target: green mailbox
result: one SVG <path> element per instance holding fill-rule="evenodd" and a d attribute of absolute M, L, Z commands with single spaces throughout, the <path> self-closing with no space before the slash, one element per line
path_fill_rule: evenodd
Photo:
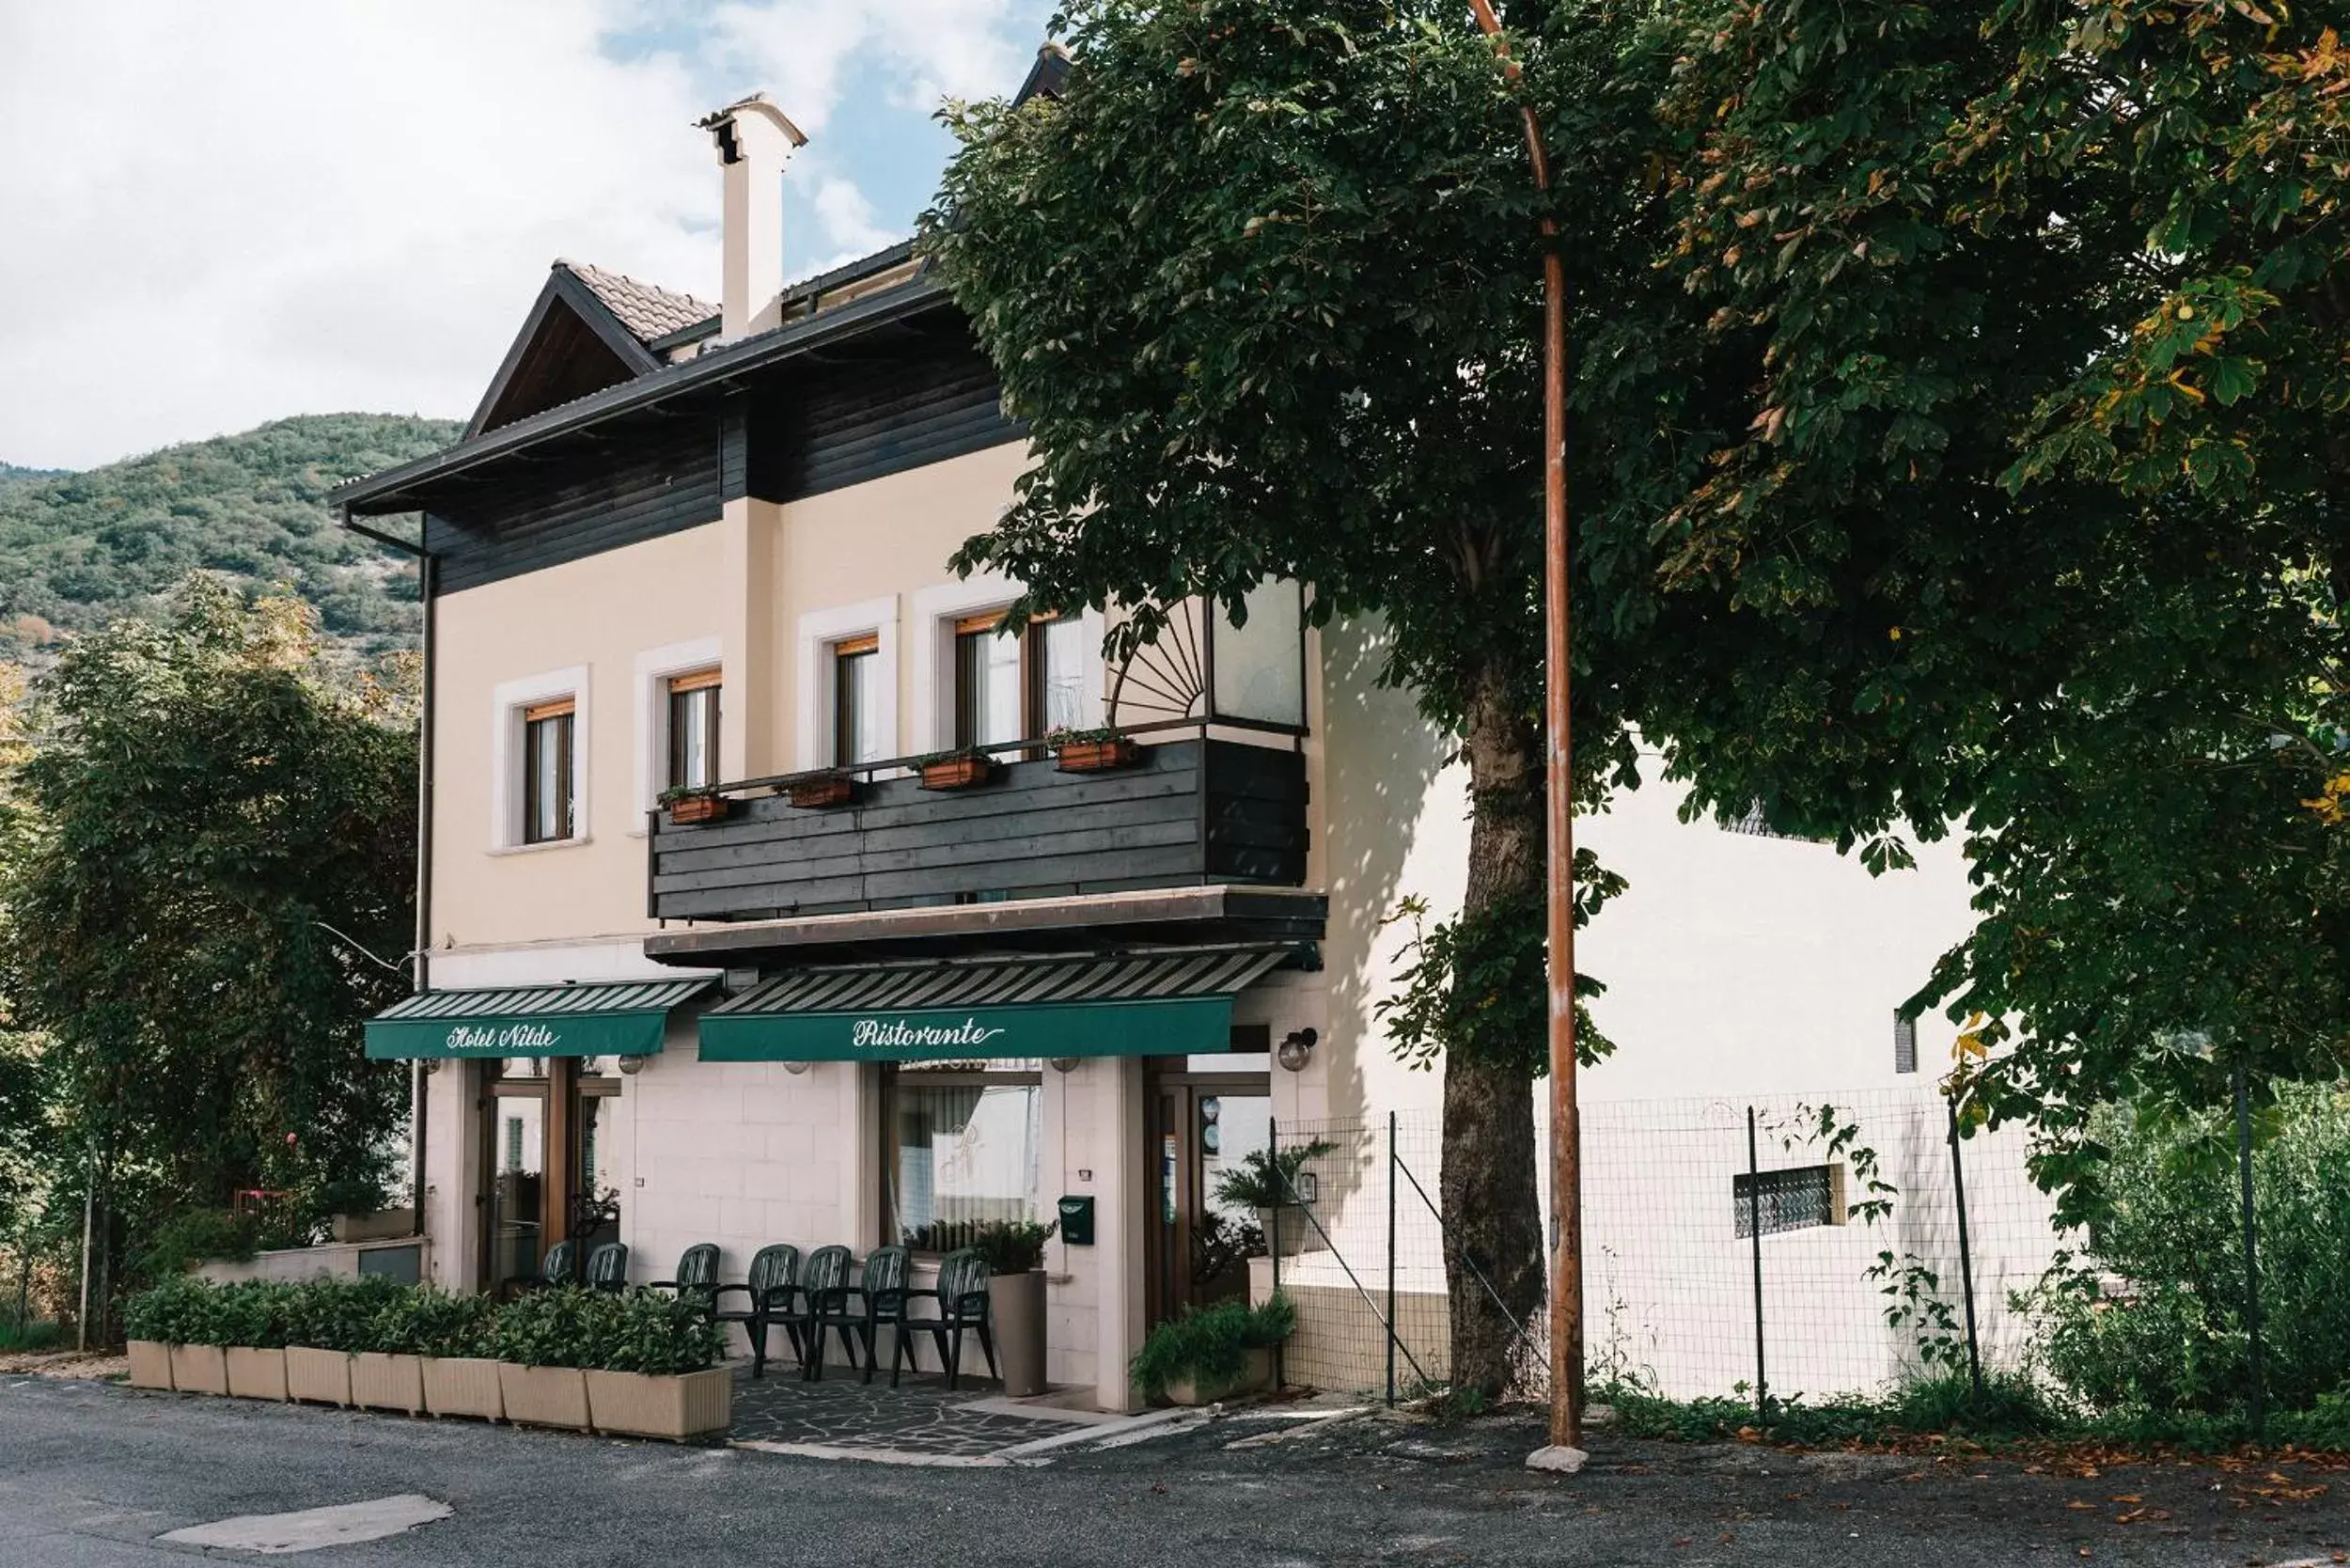
<path fill-rule="evenodd" d="M 1059 1237 L 1067 1246 L 1094 1246 L 1095 1199 L 1089 1195 L 1070 1195 L 1059 1198 L 1058 1206 Z"/>

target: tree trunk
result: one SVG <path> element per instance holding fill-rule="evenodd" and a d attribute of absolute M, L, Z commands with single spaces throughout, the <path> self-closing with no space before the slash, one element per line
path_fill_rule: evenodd
<path fill-rule="evenodd" d="M 1543 1295 L 1543 1247 L 1536 1181 L 1531 1078 L 1522 1064 L 1466 1059 L 1449 1052 L 1444 1070 L 1441 1193 L 1449 1233 L 1446 1247 L 1453 1387 L 1496 1395 L 1512 1382 L 1520 1343 L 1514 1323 L 1527 1324 Z M 1469 708 L 1467 736 L 1474 810 L 1462 919 L 1500 905 L 1540 911 L 1544 870 L 1539 736 L 1531 716 L 1512 701 L 1511 682 L 1497 666 L 1482 671 Z M 1528 1043 L 1528 1059 L 1538 1059 L 1540 1043 Z"/>

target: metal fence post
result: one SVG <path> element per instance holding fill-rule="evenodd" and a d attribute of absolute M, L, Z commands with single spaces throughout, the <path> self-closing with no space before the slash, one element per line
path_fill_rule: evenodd
<path fill-rule="evenodd" d="M 1396 1403 L 1396 1349 L 1400 1331 L 1396 1311 L 1397 1203 L 1396 1197 L 1397 1153 L 1397 1113 L 1391 1109 L 1387 1119 L 1386 1229 L 1386 1321 L 1387 1340 L 1386 1359 L 1386 1403 L 1391 1409 Z"/>
<path fill-rule="evenodd" d="M 1279 1243 L 1280 1220 L 1284 1199 L 1289 1196 L 1288 1184 L 1281 1179 L 1277 1118 L 1268 1113 L 1268 1159 L 1275 1200 L 1268 1214 L 1269 1233 L 1266 1238 L 1270 1257 L 1271 1296 L 1279 1297 L 1281 1287 L 1281 1250 Z M 1286 1387 L 1284 1341 L 1277 1341 L 1272 1348 L 1275 1372 L 1274 1385 L 1277 1389 Z"/>
<path fill-rule="evenodd" d="M 1755 1323 L 1756 1392 L 1758 1424 L 1768 1425 L 1768 1403 L 1764 1343 L 1764 1320 L 1760 1200 L 1759 1152 L 1756 1111 L 1751 1105 L 1747 1108 L 1749 1167 L 1748 1213 L 1751 1246 Z"/>
<path fill-rule="evenodd" d="M 2244 1242 L 2245 1300 L 2249 1381 L 2248 1416 L 2252 1435 L 2258 1440 L 2264 1434 L 2264 1365 L 2257 1257 L 2257 1230 L 2253 1179 L 2251 1129 L 2247 1065 L 2240 1056 L 2234 1067 L 2233 1095 L 2238 1151 L 2241 1217 Z"/>
<path fill-rule="evenodd" d="M 1970 1240 L 1959 1125 L 1955 1099 L 1946 1099 L 1948 1134 L 1954 1190 L 1971 1395 L 1979 1403 L 1983 1393 L 1979 1346 L 1975 1289 L 1972 1276 Z"/>

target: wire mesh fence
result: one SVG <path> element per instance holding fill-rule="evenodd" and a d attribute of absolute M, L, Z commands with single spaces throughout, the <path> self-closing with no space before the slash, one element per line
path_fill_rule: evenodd
<path fill-rule="evenodd" d="M 2021 1133 L 1952 1139 L 1949 1107 L 1924 1088 L 1830 1095 L 1592 1103 L 1581 1111 L 1587 1374 L 1596 1386 L 1626 1382 L 1675 1398 L 1767 1393 L 1775 1400 L 1873 1390 L 1919 1370 L 2018 1365 L 2029 1328 L 2008 1301 L 2040 1280 L 2060 1244 L 2045 1198 L 2028 1178 Z M 1440 1124 L 1433 1111 L 1375 1119 L 1283 1123 L 1276 1144 L 1295 1162 L 1298 1206 L 1284 1212 L 1275 1273 L 1300 1317 L 1282 1368 L 1291 1383 L 1399 1397 L 1449 1378 L 1445 1217 L 1439 1212 Z M 1527 1393 L 1543 1394 L 1546 1329 L 1538 1308 L 1522 1326 Z"/>

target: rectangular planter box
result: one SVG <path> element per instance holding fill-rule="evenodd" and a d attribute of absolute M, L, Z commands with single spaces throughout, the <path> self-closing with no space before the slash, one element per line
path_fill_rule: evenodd
<path fill-rule="evenodd" d="M 332 1232 L 336 1243 L 346 1244 L 373 1240 L 402 1238 L 415 1234 L 415 1213 L 411 1207 L 380 1211 L 366 1215 L 340 1214 L 331 1217 Z"/>
<path fill-rule="evenodd" d="M 227 1391 L 227 1367 L 223 1348 L 219 1346 L 175 1344 L 170 1347 L 170 1366 L 172 1386 L 180 1391 L 225 1395 Z"/>
<path fill-rule="evenodd" d="M 995 765 L 992 758 L 982 755 L 968 755 L 925 763 L 920 768 L 920 788 L 932 791 L 948 791 L 976 787 L 986 783 L 993 776 Z"/>
<path fill-rule="evenodd" d="M 728 814 L 730 803 L 727 797 L 712 794 L 698 794 L 681 797 L 669 803 L 667 809 L 670 822 L 676 825 L 690 825 L 723 821 Z"/>
<path fill-rule="evenodd" d="M 585 1373 L 590 1418 L 600 1433 L 678 1439 L 730 1431 L 732 1373 L 723 1365 L 686 1374 L 665 1376 L 591 1370 Z"/>
<path fill-rule="evenodd" d="M 420 1358 L 415 1356 L 380 1353 L 361 1353 L 351 1357 L 350 1375 L 352 1403 L 363 1407 L 397 1410 L 412 1415 L 422 1413 L 424 1406 Z"/>
<path fill-rule="evenodd" d="M 499 1365 L 505 1417 L 511 1422 L 582 1431 L 588 1430 L 590 1425 L 586 1380 L 581 1371 L 574 1369 L 527 1367 L 501 1361 Z"/>
<path fill-rule="evenodd" d="M 288 1379 L 284 1350 L 232 1346 L 225 1350 L 228 1392 L 235 1397 L 284 1402 L 288 1399 Z"/>
<path fill-rule="evenodd" d="M 820 809 L 851 803 L 854 797 L 854 782 L 845 774 L 800 780 L 788 785 L 785 792 L 791 807 L 807 809 Z"/>
<path fill-rule="evenodd" d="M 496 1420 L 505 1416 L 499 1362 L 490 1357 L 424 1357 L 422 1370 L 426 1406 L 435 1417 L 457 1416 Z"/>
<path fill-rule="evenodd" d="M 1217 1403 L 1239 1394 L 1258 1392 L 1268 1388 L 1272 1382 L 1273 1359 L 1270 1348 L 1249 1349 L 1247 1366 L 1239 1378 L 1226 1382 L 1199 1386 L 1189 1380 L 1169 1381 L 1166 1396 L 1170 1403 L 1183 1406 L 1198 1406 Z"/>
<path fill-rule="evenodd" d="M 127 1347 L 130 1368 L 130 1381 L 133 1387 L 168 1390 L 173 1387 L 170 1365 L 170 1346 L 161 1341 L 130 1341 Z"/>
<path fill-rule="evenodd" d="M 352 1356 L 346 1353 L 308 1347 L 289 1347 L 285 1353 L 288 1396 L 292 1400 L 345 1406 L 352 1403 Z"/>
<path fill-rule="evenodd" d="M 1140 760 L 1140 746 L 1130 738 L 1120 737 L 1106 740 L 1065 743 L 1056 749 L 1058 770 L 1066 773 L 1095 773 L 1120 770 L 1136 765 Z"/>

